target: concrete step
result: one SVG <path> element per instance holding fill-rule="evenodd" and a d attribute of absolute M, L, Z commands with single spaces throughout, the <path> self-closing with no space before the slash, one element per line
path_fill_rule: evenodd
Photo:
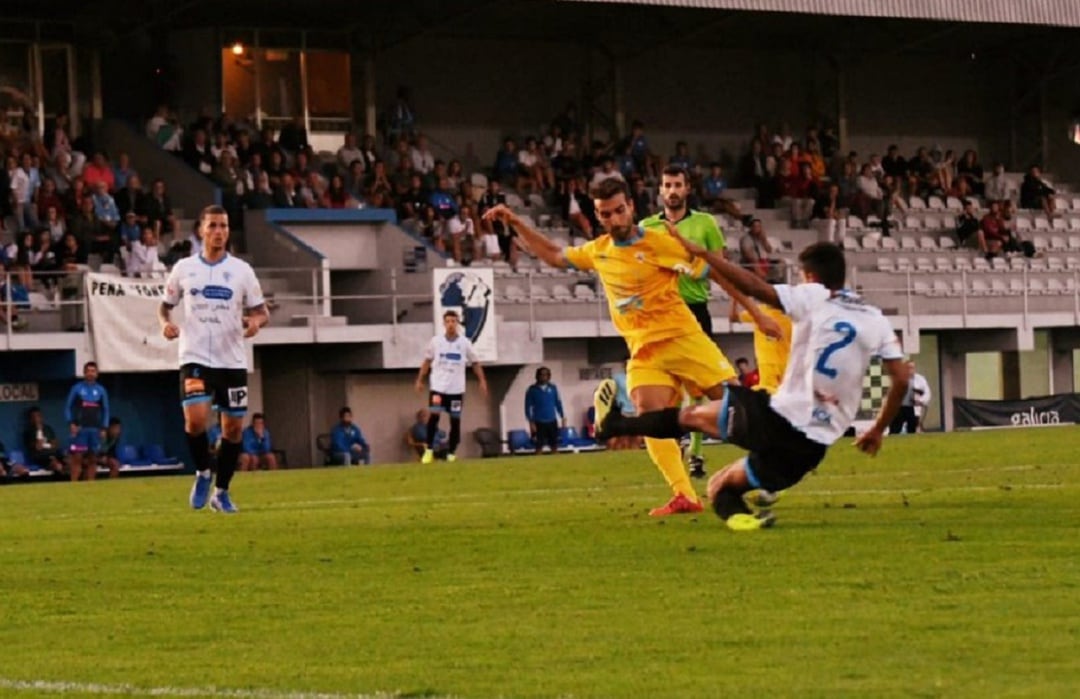
<path fill-rule="evenodd" d="M 291 316 L 289 325 L 295 327 L 299 326 L 308 327 L 312 326 L 329 327 L 342 327 L 348 324 L 347 318 L 343 316 L 326 316 L 310 314 L 297 314 Z"/>

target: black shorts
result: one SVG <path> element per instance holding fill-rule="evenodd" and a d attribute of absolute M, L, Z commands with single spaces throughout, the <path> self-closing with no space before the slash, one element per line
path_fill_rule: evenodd
<path fill-rule="evenodd" d="M 711 337 L 713 333 L 711 315 L 709 311 L 707 302 L 701 302 L 699 303 L 687 303 L 687 306 L 691 311 L 697 320 L 702 330 Z"/>
<path fill-rule="evenodd" d="M 816 468 L 826 455 L 827 447 L 807 437 L 771 408 L 769 394 L 740 386 L 728 386 L 725 391 L 718 421 L 721 438 L 749 451 L 746 462 L 748 475 L 751 485 L 773 491 L 784 490 L 799 482 L 806 474 Z"/>
<path fill-rule="evenodd" d="M 447 412 L 452 418 L 456 418 L 460 417 L 462 411 L 464 394 L 448 394 L 432 391 L 429 394 L 429 410 L 436 413 Z"/>
<path fill-rule="evenodd" d="M 538 447 L 548 446 L 553 451 L 557 450 L 559 446 L 559 424 L 555 421 L 549 422 L 535 422 L 536 427 L 535 442 Z"/>
<path fill-rule="evenodd" d="M 181 401 L 184 406 L 202 402 L 212 402 L 222 413 L 235 417 L 242 417 L 246 414 L 248 400 L 247 373 L 246 369 L 234 369 L 212 368 L 197 364 L 185 364 L 180 367 L 180 391 Z"/>

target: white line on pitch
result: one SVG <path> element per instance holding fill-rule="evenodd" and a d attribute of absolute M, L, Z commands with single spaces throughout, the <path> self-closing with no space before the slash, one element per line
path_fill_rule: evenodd
<path fill-rule="evenodd" d="M 31 692 L 64 695 L 73 694 L 142 697 L 200 697 L 234 699 L 398 699 L 404 695 L 396 693 L 355 694 L 312 692 L 295 692 L 264 689 L 232 689 L 212 687 L 140 687 L 128 684 L 109 685 L 105 684 L 38 680 L 20 680 L 0 678 L 0 689 L 18 692 Z M 447 695 L 431 699 L 454 699 Z"/>

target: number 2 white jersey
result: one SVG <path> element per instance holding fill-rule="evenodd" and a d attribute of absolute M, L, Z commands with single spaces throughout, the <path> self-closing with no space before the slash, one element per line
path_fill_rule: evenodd
<path fill-rule="evenodd" d="M 431 340 L 423 358 L 431 362 L 429 385 L 431 391 L 449 395 L 464 395 L 466 384 L 466 366 L 479 361 L 470 340 L 460 334 L 451 340 L 444 335 L 435 335 Z"/>
<path fill-rule="evenodd" d="M 854 420 L 861 404 L 864 378 L 872 357 L 879 356 L 883 359 L 901 359 L 903 354 L 895 332 L 879 309 L 864 302 L 859 296 L 847 291 L 832 293 L 820 283 L 806 283 L 795 286 L 775 285 L 776 290 L 784 310 L 793 320 L 792 345 L 787 367 L 779 388 L 771 400 L 771 407 L 811 440 L 828 446 L 842 436 Z"/>
<path fill-rule="evenodd" d="M 248 263 L 227 254 L 214 264 L 207 263 L 200 255 L 184 258 L 175 264 L 165 284 L 164 302 L 174 306 L 184 302 L 184 317 L 178 341 L 180 365 L 193 363 L 213 368 L 247 369 L 242 320 L 244 310 L 262 305 L 265 301 L 254 271 Z"/>

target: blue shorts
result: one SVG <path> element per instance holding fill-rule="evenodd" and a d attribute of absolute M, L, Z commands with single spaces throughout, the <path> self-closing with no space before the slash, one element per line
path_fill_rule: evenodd
<path fill-rule="evenodd" d="M 85 427 L 80 429 L 74 438 L 71 444 L 71 453 L 97 453 L 101 448 L 100 430 L 96 428 L 89 428 Z"/>

